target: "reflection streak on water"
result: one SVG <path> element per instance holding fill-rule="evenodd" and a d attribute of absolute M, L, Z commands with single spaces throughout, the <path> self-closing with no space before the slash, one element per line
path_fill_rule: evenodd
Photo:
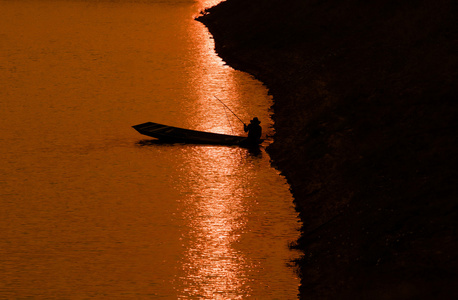
<path fill-rule="evenodd" d="M 240 149 L 225 147 L 202 147 L 195 149 L 187 171 L 194 175 L 183 188 L 192 190 L 191 197 L 186 201 L 190 212 L 185 216 L 190 227 L 188 235 L 183 237 L 188 244 L 183 269 L 186 275 L 182 280 L 185 294 L 202 297 L 206 299 L 238 299 L 243 296 L 237 292 L 242 290 L 245 297 L 250 295 L 248 286 L 242 287 L 247 284 L 247 275 L 244 270 L 250 269 L 244 256 L 231 246 L 239 239 L 241 233 L 245 228 L 247 218 L 242 195 L 251 193 L 243 188 L 243 177 L 239 175 L 240 155 Z"/>
<path fill-rule="evenodd" d="M 220 57 L 216 55 L 214 50 L 215 44 L 211 35 L 203 24 L 196 22 L 187 27 L 188 36 L 191 40 L 193 51 L 196 55 L 192 57 L 195 61 L 193 63 L 194 68 L 189 78 L 189 84 L 192 89 L 192 93 L 197 96 L 197 108 L 198 113 L 190 117 L 194 119 L 194 124 L 199 130 L 216 132 L 220 133 L 238 135 L 244 135 L 243 127 L 237 118 L 228 110 L 216 98 L 220 99 L 224 103 L 243 120 L 247 122 L 254 112 L 252 108 L 249 111 L 246 102 L 254 99 L 249 99 L 245 86 L 241 86 L 247 83 L 240 80 L 239 72 L 226 65 Z M 265 127 L 270 119 L 267 109 L 264 113 L 258 117 L 266 122 Z M 206 7 L 214 5 L 222 1 L 204 1 L 202 5 Z M 260 95 L 258 100 L 265 101 L 268 95 Z M 267 104 L 264 108 L 268 108 L 269 103 L 262 103 Z"/>
<path fill-rule="evenodd" d="M 203 9 L 208 8 L 216 5 L 226 0 L 198 0 L 198 1 L 200 5 L 200 10 L 205 10 Z"/>
<path fill-rule="evenodd" d="M 191 162 L 186 173 L 193 174 L 192 178 L 185 178 L 190 181 L 185 188 L 193 190 L 187 204 L 189 212 L 185 217 L 190 228 L 187 236 L 182 237 L 188 242 L 183 267 L 185 277 L 181 278 L 183 285 L 183 295 L 201 297 L 205 299 L 238 299 L 242 297 L 241 289 L 244 297 L 249 296 L 249 287 L 247 287 L 247 262 L 243 254 L 231 247 L 238 239 L 246 224 L 246 215 L 242 195 L 250 192 L 243 189 L 243 177 L 236 173 L 240 163 L 240 149 L 224 147 L 200 147 L 195 149 L 195 155 L 189 157 Z M 193 92 L 197 97 L 196 127 L 202 130 L 229 134 L 234 133 L 223 107 L 213 96 L 223 99 L 229 107 L 237 107 L 234 99 L 241 100 L 232 70 L 223 63 L 214 53 L 214 44 L 207 31 L 198 26 L 189 26 L 188 31 L 197 55 L 195 64 L 198 71 L 194 71 L 190 79 Z"/>
<path fill-rule="evenodd" d="M 253 291 L 251 285 L 255 273 L 259 273 L 259 261 L 247 256 L 235 247 L 240 241 L 242 235 L 246 234 L 249 214 L 253 213 L 252 196 L 258 192 L 252 189 L 257 186 L 251 178 L 250 164 L 247 160 L 247 153 L 245 149 L 225 147 L 190 147 L 194 150 L 187 153 L 187 162 L 182 171 L 183 176 L 180 187 L 182 193 L 190 193 L 184 206 L 187 211 L 182 214 L 190 229 L 182 235 L 183 245 L 186 249 L 182 265 L 183 276 L 179 278 L 178 293 L 182 298 L 195 297 L 206 299 L 239 299 L 249 297 Z M 190 116 L 193 127 L 200 130 L 240 135 L 244 134 L 239 122 L 214 97 L 221 99 L 245 120 L 254 112 L 245 110 L 255 105 L 247 105 L 246 90 L 242 91 L 243 82 L 238 82 L 237 72 L 227 66 L 214 52 L 214 41 L 201 23 L 188 26 L 188 36 L 191 40 L 193 51 L 199 55 L 194 55 L 193 69 L 189 77 L 189 84 L 192 89 L 192 94 L 197 96 L 195 100 L 194 115 Z M 261 119 L 270 120 L 267 111 L 268 103 L 263 103 L 265 112 Z M 261 95 L 259 101 L 265 102 L 267 95 Z M 260 110 L 257 106 L 256 111 Z"/>
<path fill-rule="evenodd" d="M 240 123 L 234 124 L 234 117 L 217 99 L 221 100 L 227 105 L 243 115 L 243 111 L 240 111 L 240 103 L 236 100 L 241 100 L 241 96 L 234 77 L 234 71 L 224 65 L 222 60 L 214 54 L 214 43 L 209 34 L 206 30 L 202 30 L 201 26 L 189 26 L 189 35 L 192 39 L 195 51 L 198 54 L 193 57 L 198 60 L 194 63 L 199 67 L 191 74 L 190 81 L 190 85 L 193 89 L 193 94 L 197 95 L 198 113 L 194 117 L 196 125 L 201 130 L 229 134 L 234 134 L 241 135 L 243 131 L 237 128 Z"/>

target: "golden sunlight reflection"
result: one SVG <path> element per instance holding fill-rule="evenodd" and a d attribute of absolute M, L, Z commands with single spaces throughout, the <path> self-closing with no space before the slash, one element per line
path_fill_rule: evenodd
<path fill-rule="evenodd" d="M 243 235 L 248 231 L 247 226 L 253 207 L 253 195 L 259 192 L 252 190 L 255 186 L 250 178 L 253 174 L 246 162 L 248 150 L 234 147 L 194 146 L 187 146 L 185 153 L 186 158 L 181 171 L 182 175 L 177 186 L 181 193 L 188 195 L 184 200 L 186 209 L 181 212 L 185 223 L 189 228 L 182 234 L 182 243 L 185 252 L 182 263 L 182 275 L 178 278 L 177 291 L 181 298 L 218 299 L 240 299 L 249 297 L 253 291 L 253 281 L 260 267 L 258 260 L 237 249 Z M 187 29 L 193 55 L 187 79 L 193 101 L 184 105 L 192 105 L 192 114 L 187 117 L 192 128 L 198 130 L 238 135 L 244 135 L 243 126 L 216 98 L 221 100 L 246 122 L 255 114 L 269 125 L 270 120 L 267 108 L 269 95 L 259 93 L 259 99 L 247 99 L 254 94 L 246 84 L 247 76 L 241 78 L 240 73 L 227 66 L 215 53 L 213 40 L 207 29 L 200 23 L 195 22 L 188 25 Z M 256 105 L 256 100 L 263 104 L 262 108 Z M 255 79 L 249 83 L 256 87 Z M 252 101 L 249 106 L 247 101 Z"/>
<path fill-rule="evenodd" d="M 225 0 L 198 0 L 201 10 L 214 6 Z"/>
<path fill-rule="evenodd" d="M 192 94 L 196 96 L 196 105 L 193 109 L 199 112 L 189 117 L 197 130 L 208 131 L 236 135 L 244 135 L 243 125 L 217 98 L 221 100 L 225 104 L 246 123 L 254 116 L 255 111 L 251 106 L 247 107 L 246 102 L 254 99 L 248 99 L 247 87 L 242 87 L 246 82 L 246 77 L 242 81 L 239 75 L 240 72 L 233 69 L 225 64 L 221 58 L 215 54 L 215 46 L 214 41 L 211 35 L 203 24 L 197 22 L 187 27 L 188 35 L 191 40 L 193 53 L 198 54 L 193 56 L 193 66 L 195 67 L 189 75 L 188 79 Z M 262 120 L 270 120 L 269 112 L 266 110 L 263 115 L 258 116 Z M 261 96 L 264 103 L 268 95 L 260 95 Z"/>
<path fill-rule="evenodd" d="M 189 230 L 183 237 L 183 245 L 187 245 L 187 249 L 182 266 L 185 275 L 181 278 L 183 289 L 180 294 L 205 299 L 240 299 L 250 295 L 249 276 L 244 272 L 254 268 L 241 252 L 234 249 L 233 245 L 237 242 L 245 228 L 247 220 L 247 210 L 243 197 L 251 193 L 246 187 L 245 182 L 246 178 L 241 173 L 240 161 L 243 150 L 229 147 L 212 147 L 195 147 L 187 153 L 191 163 L 186 165 L 186 174 L 193 174 L 193 178 L 183 178 L 181 189 L 190 192 L 190 197 L 186 200 L 189 211 L 183 215 L 189 225 Z"/>
<path fill-rule="evenodd" d="M 234 76 L 234 71 L 227 66 L 225 66 L 223 61 L 214 53 L 214 43 L 208 32 L 202 30 L 202 28 L 190 27 L 190 29 L 198 29 L 189 35 L 193 37 L 197 55 L 193 57 L 199 60 L 196 63 L 198 70 L 193 72 L 190 82 L 190 86 L 194 89 L 193 92 L 197 97 L 197 101 L 199 114 L 195 114 L 196 122 L 194 123 L 199 124 L 199 130 L 230 134 L 240 135 L 244 132 L 240 128 L 238 121 L 217 99 L 218 98 L 234 111 L 241 115 L 242 120 L 245 115 L 238 102 L 241 97 Z"/>

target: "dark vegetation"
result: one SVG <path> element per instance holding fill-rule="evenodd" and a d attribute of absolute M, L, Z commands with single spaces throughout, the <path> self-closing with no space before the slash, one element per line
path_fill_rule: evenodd
<path fill-rule="evenodd" d="M 268 149 L 275 164 L 290 181 L 297 208 L 303 221 L 303 234 L 297 245 L 305 254 L 299 263 L 301 275 L 300 298 L 308 299 L 458 299 L 457 225 L 458 215 L 458 131 L 458 0 L 407 0 L 403 1 L 315 0 L 229 0 L 209 10 L 199 20 L 208 26 L 215 39 L 217 51 L 229 65 L 251 73 L 265 83 L 274 97 L 275 143 Z"/>

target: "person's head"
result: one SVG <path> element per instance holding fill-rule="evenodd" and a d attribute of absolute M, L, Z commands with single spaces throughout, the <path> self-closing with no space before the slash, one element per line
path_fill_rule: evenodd
<path fill-rule="evenodd" d="M 250 122 L 250 123 L 255 124 L 260 124 L 261 123 L 257 117 L 254 117 Z"/>

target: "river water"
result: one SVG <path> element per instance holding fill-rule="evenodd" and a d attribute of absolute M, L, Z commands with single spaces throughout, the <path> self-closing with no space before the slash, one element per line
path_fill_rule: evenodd
<path fill-rule="evenodd" d="M 299 279 L 290 261 L 299 255 L 288 248 L 288 244 L 298 238 L 300 225 L 286 181 L 270 164 L 266 150 L 255 153 L 237 147 L 157 144 L 133 130 L 130 126 L 149 121 L 187 128 L 223 133 L 243 134 L 242 126 L 213 96 L 220 98 L 245 121 L 257 115 L 261 120 L 266 137 L 273 134 L 269 110 L 272 100 L 264 86 L 249 75 L 230 68 L 215 54 L 213 40 L 205 27 L 193 19 L 203 8 L 214 5 L 219 1 L 165 0 L 136 1 L 80 0 L 0 0 L 0 140 L 1 144 L 0 185 L 0 299 L 297 299 Z"/>

